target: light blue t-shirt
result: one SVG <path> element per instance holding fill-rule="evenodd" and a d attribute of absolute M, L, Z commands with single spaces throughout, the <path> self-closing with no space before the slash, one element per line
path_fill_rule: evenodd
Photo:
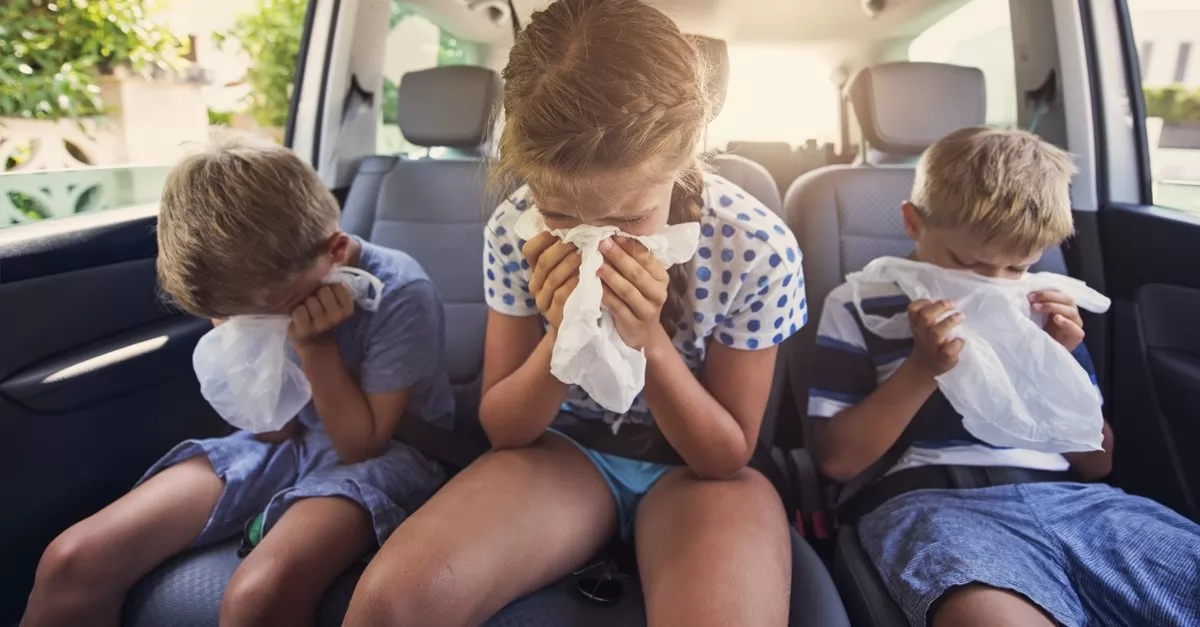
<path fill-rule="evenodd" d="M 716 174 L 705 174 L 699 248 L 695 257 L 687 265 L 691 279 L 673 343 L 693 373 L 699 375 L 710 340 L 741 350 L 761 350 L 780 344 L 808 321 L 799 247 L 793 235 L 780 218 L 739 187 Z M 528 287 L 531 271 L 521 252 L 524 244 L 512 230 L 521 213 L 536 209 L 527 187 L 521 187 L 496 209 L 485 231 L 484 269 L 486 302 L 494 311 L 513 316 L 531 316 L 540 314 Z M 625 424 L 651 425 L 654 421 L 641 394 L 624 417 L 605 410 L 575 385 L 569 391 L 563 410 L 582 419 L 601 419 L 618 429 Z"/>
<path fill-rule="evenodd" d="M 370 312 L 356 306 L 355 313 L 334 331 L 341 356 L 348 370 L 366 395 L 412 389 L 406 413 L 447 429 L 453 426 L 454 401 L 446 369 L 444 317 L 440 295 L 422 267 L 410 256 L 402 252 L 373 245 L 359 240 L 362 247 L 358 267 L 380 279 L 384 287 L 377 312 Z M 313 429 L 321 428 L 315 406 L 311 402 L 298 414 L 302 424 Z"/>

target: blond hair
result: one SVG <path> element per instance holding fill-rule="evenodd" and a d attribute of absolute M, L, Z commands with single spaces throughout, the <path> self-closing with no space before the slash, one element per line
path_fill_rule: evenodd
<path fill-rule="evenodd" d="M 1032 254 L 1062 243 L 1074 231 L 1070 198 L 1070 180 L 1076 169 L 1069 154 L 1029 132 L 982 127 L 971 127 L 951 133 L 933 144 L 920 159 L 910 200 L 926 227 L 938 229 L 963 229 L 987 243 L 997 243 L 1022 254 Z"/>
<path fill-rule="evenodd" d="M 185 157 L 169 174 L 162 194 L 157 232 L 159 251 L 157 265 L 160 288 L 180 309 L 197 316 L 219 318 L 261 306 L 265 292 L 310 268 L 338 228 L 339 206 L 312 169 L 291 150 L 251 136 L 218 131 L 209 145 Z"/>
<path fill-rule="evenodd" d="M 676 182 L 668 221 L 673 224 L 700 219 L 703 164 L 699 161 L 700 145 L 712 108 L 707 89 L 709 71 L 693 42 L 682 34 L 670 18 L 639 0 L 559 0 L 532 15 L 529 25 L 518 35 L 503 73 L 506 121 L 498 142 L 499 156 L 491 171 L 500 188 L 522 181 L 530 185 L 536 199 L 610 198 L 615 194 L 672 177 Z M 661 316 L 665 326 L 672 330 L 682 312 L 682 295 L 687 289 L 687 270 L 680 266 L 671 269 L 671 294 Z M 622 190 L 611 188 L 613 174 L 620 176 Z"/>

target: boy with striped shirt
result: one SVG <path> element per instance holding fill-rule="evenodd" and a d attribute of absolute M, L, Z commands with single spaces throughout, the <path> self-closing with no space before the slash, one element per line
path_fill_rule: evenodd
<path fill-rule="evenodd" d="M 1103 424 L 1103 450 L 1064 455 L 993 446 L 968 434 L 959 415 L 937 389 L 936 377 L 954 367 L 964 343 L 951 332 L 964 321 L 951 302 L 910 301 L 895 285 L 859 289 L 863 314 L 907 317 L 912 337 L 901 340 L 881 338 L 867 330 L 853 302 L 850 286 L 843 284 L 829 294 L 820 320 L 808 414 L 814 419 L 818 460 L 826 476 L 846 483 L 873 465 L 905 434 L 912 442 L 882 478 L 850 500 L 862 543 L 893 597 L 914 625 L 988 624 L 1014 626 L 1108 624 L 1171 625 L 1200 624 L 1200 527 L 1169 509 L 1101 483 L 1082 483 L 1107 476 L 1112 464 L 1113 433 Z M 931 146 L 919 164 L 911 200 L 902 206 L 905 227 L 915 243 L 912 259 L 992 277 L 1020 279 L 1048 248 L 1059 246 L 1073 231 L 1069 186 L 1074 167 L 1068 154 L 1025 132 L 976 127 L 954 132 Z M 1029 294 L 1033 310 L 1047 315 L 1045 331 L 1072 353 L 1095 380 L 1078 309 L 1066 295 L 1050 291 Z"/>

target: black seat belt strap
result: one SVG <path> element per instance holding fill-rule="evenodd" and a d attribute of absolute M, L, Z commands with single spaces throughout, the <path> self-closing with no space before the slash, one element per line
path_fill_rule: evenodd
<path fill-rule="evenodd" d="M 397 439 L 424 454 L 449 466 L 454 470 L 460 470 L 466 467 L 489 448 L 484 444 L 476 442 L 458 433 L 437 427 L 416 416 L 403 416 L 394 434 Z"/>
<path fill-rule="evenodd" d="M 896 440 L 885 453 L 865 470 L 845 484 L 839 492 L 835 506 L 835 510 L 842 510 L 847 503 L 881 478 L 894 466 L 911 446 L 917 435 L 919 423 L 923 422 L 922 417 L 926 413 L 933 415 L 928 402 L 915 415 Z"/>

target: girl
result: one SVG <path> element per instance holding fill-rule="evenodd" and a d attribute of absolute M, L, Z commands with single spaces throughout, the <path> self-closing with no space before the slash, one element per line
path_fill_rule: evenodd
<path fill-rule="evenodd" d="M 487 228 L 484 256 L 488 317 L 480 418 L 495 449 L 461 473 L 397 530 L 359 582 L 345 625 L 478 625 L 511 601 L 568 574 L 603 547 L 614 532 L 634 533 L 650 625 L 786 625 L 792 565 L 786 519 L 770 482 L 746 465 L 754 449 L 772 381 L 778 345 L 806 321 L 797 242 L 780 220 L 732 183 L 704 172 L 697 155 L 710 112 L 699 54 L 668 17 L 637 0 L 560 0 L 535 15 L 512 49 L 504 75 L 506 116 L 496 171 L 501 181 L 527 183 L 497 209 Z M 602 245 L 604 302 L 626 344 L 644 350 L 648 362 L 644 392 L 629 413 L 616 417 L 552 376 L 549 365 L 564 302 L 578 282 L 579 251 L 544 233 L 525 243 L 514 234 L 514 223 L 526 211 L 540 211 L 552 230 L 583 224 L 616 226 L 632 235 L 656 234 L 668 224 L 699 221 L 702 235 L 693 261 L 666 271 L 638 242 L 617 238 Z"/>

